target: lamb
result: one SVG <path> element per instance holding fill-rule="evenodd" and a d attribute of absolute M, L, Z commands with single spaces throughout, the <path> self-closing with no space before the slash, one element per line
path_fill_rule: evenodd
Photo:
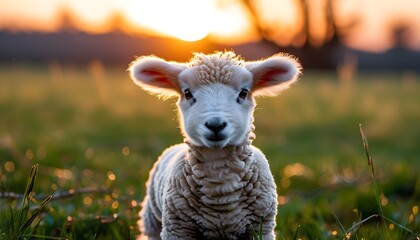
<path fill-rule="evenodd" d="M 138 239 L 252 239 L 253 231 L 258 232 L 261 223 L 263 239 L 275 239 L 275 232 L 277 208 L 277 196 L 275 183 L 265 156 L 259 149 L 251 145 L 254 138 L 253 112 L 256 104 L 254 96 L 273 96 L 286 89 L 299 78 L 301 67 L 296 58 L 283 54 L 278 54 L 261 61 L 247 62 L 231 51 L 209 54 L 196 53 L 189 63 L 169 62 L 154 56 L 144 56 L 138 58 L 130 64 L 129 71 L 134 82 L 148 92 L 165 98 L 178 97 L 177 104 L 184 143 L 172 146 L 164 151 L 155 164 L 146 183 L 147 193 L 142 203 L 139 224 L 141 234 Z"/>

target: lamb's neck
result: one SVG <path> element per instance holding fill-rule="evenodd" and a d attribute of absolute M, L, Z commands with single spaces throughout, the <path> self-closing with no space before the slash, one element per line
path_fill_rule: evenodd
<path fill-rule="evenodd" d="M 205 170 L 214 170 L 212 169 L 220 170 L 226 168 L 239 172 L 243 170 L 245 162 L 247 161 L 252 154 L 252 150 L 250 145 L 244 144 L 245 145 L 233 146 L 229 146 L 222 148 L 215 148 L 199 147 L 190 145 L 189 148 L 187 158 L 188 163 L 193 167 L 198 166 L 205 166 L 209 168 Z"/>
<path fill-rule="evenodd" d="M 240 164 L 240 162 L 244 162 L 252 153 L 251 143 L 255 139 L 255 135 L 252 130 L 254 129 L 252 124 L 250 130 L 240 145 L 229 145 L 222 148 L 211 148 L 203 146 L 196 146 L 192 144 L 186 139 L 185 143 L 189 146 L 187 159 L 192 166 L 198 164 L 196 163 L 213 165 L 224 164 L 229 167 L 235 167 L 230 164 L 235 163 Z M 236 169 L 239 171 L 241 169 Z"/>
<path fill-rule="evenodd" d="M 251 179 L 253 179 L 256 171 L 255 160 L 252 156 L 251 142 L 254 136 L 250 137 L 243 144 L 236 146 L 228 146 L 224 148 L 216 149 L 193 146 L 189 144 L 189 150 L 186 159 L 187 163 L 186 165 L 185 174 L 191 177 L 188 182 L 191 188 L 198 191 L 194 194 L 200 196 L 202 203 L 213 206 L 219 205 L 226 206 L 223 208 L 234 208 L 239 198 L 243 195 L 243 191 L 248 185 Z"/>

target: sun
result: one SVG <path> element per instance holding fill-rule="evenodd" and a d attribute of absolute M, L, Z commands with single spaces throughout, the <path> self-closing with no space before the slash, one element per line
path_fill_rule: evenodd
<path fill-rule="evenodd" d="M 171 36 L 186 41 L 197 41 L 206 37 L 212 30 L 213 26 L 212 16 L 214 16 L 215 8 L 214 0 L 133 0 L 128 7 L 127 14 L 129 19 L 137 24 L 154 30 L 162 34 Z"/>

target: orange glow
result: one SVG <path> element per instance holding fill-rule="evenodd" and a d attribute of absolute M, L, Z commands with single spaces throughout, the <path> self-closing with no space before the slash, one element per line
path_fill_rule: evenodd
<path fill-rule="evenodd" d="M 250 15 L 241 2 L 235 1 L 227 1 L 223 2 L 220 2 L 216 8 L 214 15 L 212 19 L 213 22 L 212 29 L 210 36 L 213 40 L 220 42 L 228 42 L 232 44 L 237 43 L 248 41 L 257 40 L 258 36 L 256 30 L 251 27 L 252 24 Z"/>
<path fill-rule="evenodd" d="M 203 0 L 199 1 L 193 0 L 157 0 L 153 1 L 145 0 L 140 0 L 127 5 L 126 11 L 128 20 L 137 24 L 137 25 L 167 36 L 171 36 L 186 41 L 195 41 L 200 40 L 209 35 L 214 41 L 237 43 L 237 42 L 253 40 L 257 39 L 257 34 L 250 26 L 250 17 L 241 2 L 237 0 L 222 1 L 214 0 Z"/>
<path fill-rule="evenodd" d="M 210 0 L 204 0 L 200 1 L 192 0 L 179 0 L 175 1 L 171 0 L 140 0 L 132 3 L 132 6 L 128 6 L 127 13 L 130 20 L 140 25 L 170 36 L 172 36 L 187 41 L 197 41 L 207 36 L 210 32 L 212 28 L 212 16 L 215 9 L 214 2 Z"/>
<path fill-rule="evenodd" d="M 263 30 L 269 35 L 269 39 L 280 45 L 293 45 L 298 47 L 303 45 L 307 39 L 304 32 L 304 22 L 301 3 L 306 2 L 310 11 L 309 22 L 310 40 L 312 44 L 321 46 L 326 41 L 327 27 L 326 29 L 325 8 L 326 0 L 313 0 L 309 1 L 293 0 L 260 0 L 256 1 L 228 0 L 128 0 L 121 1 L 113 0 L 102 1 L 98 0 L 15 0 L 13 1 L 0 1 L 0 29 L 17 30 L 54 31 L 65 29 L 72 29 L 84 31 L 91 33 L 105 33 L 116 30 L 125 32 L 173 37 L 187 41 L 196 41 L 208 36 L 212 41 L 229 44 L 235 44 L 258 40 L 259 36 L 251 13 L 255 11 L 255 19 Z M 417 17 L 420 1 L 416 0 L 406 0 L 402 1 L 394 0 L 354 0 L 352 1 L 334 1 L 333 7 L 336 24 L 339 28 L 344 30 L 340 37 L 345 44 L 352 47 L 372 51 L 383 51 L 393 46 L 400 39 L 395 39 L 393 28 L 402 23 L 410 27 L 403 40 L 411 48 L 420 49 L 420 18 Z M 246 1 L 251 5 L 251 11 L 245 6 Z M 36 153 L 28 151 L 28 159 Z"/>
<path fill-rule="evenodd" d="M 326 35 L 327 30 L 326 11 L 325 9 L 326 5 L 326 1 L 317 0 L 315 1 L 309 2 L 309 7 L 311 10 L 311 14 L 309 17 L 309 22 L 312 23 L 318 23 L 316 24 L 311 24 L 309 25 L 310 37 L 309 39 L 313 45 L 317 46 L 321 46 L 324 43 Z"/>
<path fill-rule="evenodd" d="M 300 7 L 300 1 L 294 0 L 285 0 L 281 1 L 275 0 L 261 0 L 255 2 L 256 13 L 263 28 L 273 36 L 273 39 L 277 44 L 286 46 L 292 43 L 295 45 L 302 45 L 302 43 L 296 41 L 295 37 L 303 27 L 302 15 Z"/>

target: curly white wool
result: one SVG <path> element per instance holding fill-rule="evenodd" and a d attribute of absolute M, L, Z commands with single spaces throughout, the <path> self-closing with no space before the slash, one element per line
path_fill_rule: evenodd
<path fill-rule="evenodd" d="M 300 66 L 297 61 L 284 55 L 276 55 L 270 58 L 256 62 L 245 62 L 232 52 L 220 52 L 209 55 L 198 54 L 188 63 L 169 62 L 155 57 L 141 57 L 130 65 L 131 76 L 136 83 L 148 91 L 166 97 L 179 96 L 178 105 L 185 143 L 173 146 L 165 150 L 152 169 L 147 184 L 147 194 L 142 204 L 139 223 L 141 234 L 138 239 L 252 239 L 252 232 L 262 224 L 263 239 L 275 239 L 274 229 L 277 210 L 277 198 L 276 187 L 266 159 L 262 152 L 250 144 L 255 137 L 253 130 L 253 111 L 255 107 L 254 96 L 276 94 L 287 88 L 296 81 L 300 71 Z"/>

